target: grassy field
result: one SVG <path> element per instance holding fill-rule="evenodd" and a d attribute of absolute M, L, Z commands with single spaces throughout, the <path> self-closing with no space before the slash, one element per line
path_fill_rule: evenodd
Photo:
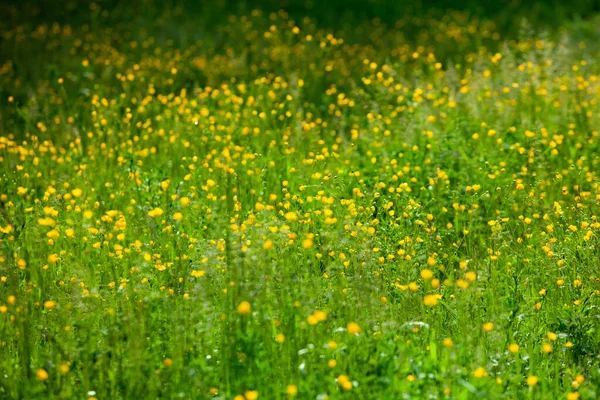
<path fill-rule="evenodd" d="M 1 5 L 0 48 L 0 399 L 476 399 L 597 399 L 600 395 L 600 220 L 600 36 L 598 15 L 567 15 L 564 8 L 478 12 L 472 9 L 393 11 L 372 0 L 370 6 L 382 16 L 336 18 L 335 7 L 308 2 L 289 10 L 222 1 L 188 10 L 180 2 L 139 2 L 136 6 L 109 2 L 44 2 Z"/>

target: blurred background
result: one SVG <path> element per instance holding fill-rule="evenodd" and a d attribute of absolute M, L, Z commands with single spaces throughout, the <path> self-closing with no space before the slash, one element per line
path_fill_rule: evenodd
<path fill-rule="evenodd" d="M 5 24 L 35 23 L 41 21 L 49 21 L 61 23 L 90 23 L 99 18 L 130 20 L 157 18 L 167 12 L 185 11 L 178 14 L 181 20 L 194 21 L 197 25 L 218 24 L 221 19 L 231 14 L 245 14 L 252 10 L 275 11 L 284 10 L 297 18 L 307 16 L 333 28 L 347 28 L 366 19 L 376 19 L 389 24 L 407 15 L 427 17 L 444 13 L 450 10 L 463 11 L 480 18 L 493 19 L 501 31 L 508 35 L 517 33 L 521 19 L 525 19 L 533 26 L 554 30 L 571 20 L 588 19 L 593 18 L 600 10 L 600 0 L 573 0 L 569 1 L 549 0 L 420 0 L 402 1 L 380 0 L 331 0 L 327 1 L 307 0 L 167 0 L 163 1 L 151 0 L 134 1 L 104 0 L 70 0 L 58 2 L 51 0 L 35 0 L 17 1 L 3 1 L 0 6 Z M 103 15 L 95 15 L 94 10 L 104 10 Z"/>

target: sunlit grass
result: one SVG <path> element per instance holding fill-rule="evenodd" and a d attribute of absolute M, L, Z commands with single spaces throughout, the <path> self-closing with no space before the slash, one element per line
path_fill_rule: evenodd
<path fill-rule="evenodd" d="M 35 24 L 4 28 L 2 50 L 12 58 L 0 61 L 0 354 L 0 398 L 78 398 L 93 399 L 168 398 L 270 399 L 529 398 L 597 399 L 599 334 L 598 213 L 600 198 L 598 145 L 600 85 L 597 49 L 567 29 L 560 35 L 524 32 L 519 40 L 504 40 L 494 23 L 453 11 L 440 18 L 402 18 L 393 27 L 373 20 L 360 23 L 349 36 L 294 15 L 256 11 L 228 18 L 209 33 L 196 36 L 192 25 L 176 26 L 185 9 L 170 10 L 157 21 L 157 33 L 140 21 L 111 20 L 109 12 L 94 4 L 90 11 L 103 22 L 92 25 Z M 179 41 L 168 38 L 169 29 L 179 33 Z"/>

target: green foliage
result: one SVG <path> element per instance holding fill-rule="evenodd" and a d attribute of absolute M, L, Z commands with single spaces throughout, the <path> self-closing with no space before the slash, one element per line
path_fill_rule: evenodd
<path fill-rule="evenodd" d="M 544 10 L 513 1 L 500 8 L 494 3 L 466 2 L 461 10 L 447 10 L 445 1 L 433 6 L 373 1 L 365 19 L 357 2 L 340 11 L 337 2 L 246 3 L 242 2 L 66 2 L 61 10 L 42 0 L 26 8 L 14 3 L 0 6 L 7 20 L 0 33 L 0 398 L 54 399 L 209 398 L 224 399 L 469 398 L 597 399 L 600 362 L 598 246 L 600 72 L 596 22 L 593 3 L 584 1 Z"/>

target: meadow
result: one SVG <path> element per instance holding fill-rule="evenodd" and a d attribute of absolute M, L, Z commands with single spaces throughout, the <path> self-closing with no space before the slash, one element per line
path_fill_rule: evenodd
<path fill-rule="evenodd" d="M 532 13 L 500 22 L 500 14 L 479 15 L 469 10 L 441 10 L 336 21 L 305 12 L 267 7 L 229 9 L 225 1 L 199 12 L 173 2 L 143 1 L 136 7 L 112 2 L 66 1 L 60 13 L 47 3 L 0 5 L 5 21 L 0 28 L 0 399 L 474 399 L 595 399 L 600 397 L 600 241 L 600 48 L 599 15 L 565 16 L 544 25 Z"/>

